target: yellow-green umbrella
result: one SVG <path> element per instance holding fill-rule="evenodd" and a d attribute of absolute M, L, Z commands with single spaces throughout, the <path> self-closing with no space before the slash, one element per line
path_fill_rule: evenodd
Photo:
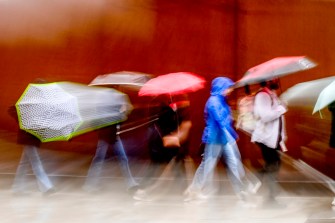
<path fill-rule="evenodd" d="M 24 92 L 16 104 L 20 128 L 34 135 L 43 142 L 62 140 L 68 140 L 73 137 L 103 127 L 121 122 L 127 119 L 127 115 L 131 112 L 132 106 L 127 95 L 111 88 L 96 87 L 70 82 L 54 82 L 56 83 L 38 84 L 29 84 Z"/>

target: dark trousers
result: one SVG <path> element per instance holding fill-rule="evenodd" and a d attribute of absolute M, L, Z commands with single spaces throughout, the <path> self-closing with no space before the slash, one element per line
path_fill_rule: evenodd
<path fill-rule="evenodd" d="M 261 143 L 256 143 L 259 147 L 261 150 L 263 158 L 265 163 L 264 167 L 263 180 L 267 182 L 265 182 L 268 188 L 268 194 L 266 199 L 269 200 L 274 200 L 278 192 L 279 186 L 277 182 L 277 176 L 280 168 L 281 160 L 279 152 L 279 148 L 275 149 L 269 147 Z"/>
<path fill-rule="evenodd" d="M 270 172 L 278 172 L 281 162 L 280 155 L 278 151 L 278 149 L 274 149 L 267 146 L 261 143 L 257 143 L 257 144 L 260 148 L 262 153 L 262 156 L 265 162 L 265 166 L 264 167 L 265 171 Z"/>

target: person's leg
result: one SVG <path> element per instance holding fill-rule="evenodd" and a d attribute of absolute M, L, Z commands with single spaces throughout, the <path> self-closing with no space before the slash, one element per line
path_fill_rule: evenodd
<path fill-rule="evenodd" d="M 162 140 L 160 135 L 155 126 L 149 126 L 148 131 L 148 144 L 150 159 L 150 163 L 141 183 L 141 186 L 146 187 L 154 183 L 155 179 L 159 177 L 163 172 L 166 165 L 171 161 L 172 157 L 168 156 L 170 155 L 166 153 L 166 148 L 164 148 Z"/>
<path fill-rule="evenodd" d="M 245 186 L 246 186 L 244 181 L 245 179 L 245 173 L 242 162 L 241 161 L 241 157 L 239 151 L 235 142 L 233 142 L 225 145 L 224 144 L 223 154 L 224 162 L 225 160 L 228 170 L 228 175 L 231 181 L 234 190 L 236 194 L 240 194 L 242 192 L 246 189 Z"/>
<path fill-rule="evenodd" d="M 264 167 L 266 172 L 276 172 L 279 170 L 281 162 L 280 155 L 277 149 L 270 148 L 263 144 L 259 143 L 259 145 L 261 149 L 262 155 L 265 162 L 265 166 Z"/>
<path fill-rule="evenodd" d="M 163 188 L 163 186 L 166 187 L 166 183 L 168 178 L 172 178 L 173 176 L 173 169 L 175 168 L 176 164 L 176 158 L 172 158 L 170 162 L 167 164 L 162 173 L 156 181 L 151 185 L 145 189 L 146 192 L 150 194 L 157 190 L 159 188 Z"/>
<path fill-rule="evenodd" d="M 194 175 L 192 182 L 185 192 L 187 196 L 185 200 L 186 201 L 196 199 L 199 197 L 203 197 L 202 195 L 202 191 L 209 181 L 213 180 L 214 171 L 219 157 L 221 153 L 222 149 L 221 145 L 217 144 L 208 144 L 205 146 L 203 158 Z"/>
<path fill-rule="evenodd" d="M 163 189 L 165 191 L 169 188 L 168 182 L 171 183 L 171 181 L 167 181 L 167 179 L 172 177 L 172 172 L 176 165 L 176 159 L 175 157 L 171 159 L 171 160 L 166 166 L 163 171 L 161 175 L 151 184 L 145 188 L 144 189 L 140 189 L 136 191 L 133 197 L 136 200 L 142 200 L 151 201 L 152 199 L 152 195 L 158 191 L 158 189 L 162 189 L 160 192 L 161 195 Z"/>
<path fill-rule="evenodd" d="M 17 168 L 13 184 L 12 188 L 15 193 L 22 193 L 24 190 L 26 175 L 30 166 L 29 161 L 29 157 L 25 154 L 28 153 L 29 148 L 25 148 L 29 146 L 24 146 L 20 160 Z"/>
<path fill-rule="evenodd" d="M 114 144 L 114 150 L 118 158 L 122 173 L 126 180 L 127 184 L 127 188 L 129 189 L 133 188 L 138 187 L 138 183 L 134 179 L 129 166 L 127 155 L 124 148 L 123 144 L 120 137 L 118 135 Z"/>
<path fill-rule="evenodd" d="M 281 161 L 279 152 L 276 149 L 270 148 L 263 144 L 259 143 L 258 144 L 261 149 L 263 158 L 265 162 L 264 171 L 264 179 L 266 182 L 268 186 L 268 194 L 266 198 L 266 201 L 274 201 L 279 189 L 279 186 L 277 182 L 277 177 L 280 167 Z"/>
<path fill-rule="evenodd" d="M 205 163 L 204 154 L 202 160 L 195 173 L 193 179 L 191 183 L 185 191 L 184 194 L 186 196 L 184 200 L 185 201 L 189 201 L 197 199 L 207 198 L 203 193 L 202 195 L 202 190 L 205 186 L 204 187 L 205 183 L 204 174 Z M 211 176 L 208 176 L 208 178 L 211 178 Z"/>
<path fill-rule="evenodd" d="M 209 182 L 207 181 L 213 180 L 213 179 L 215 168 L 219 159 L 219 158 L 222 154 L 222 150 L 223 148 L 221 144 L 208 144 L 205 149 L 205 155 L 204 153 L 205 158 L 204 169 L 204 175 L 202 183 L 202 188 Z"/>
<path fill-rule="evenodd" d="M 202 187 L 204 179 L 204 173 L 205 159 L 203 154 L 203 156 L 200 164 L 196 170 L 195 174 L 194 175 L 193 179 L 191 183 L 186 191 L 186 193 L 190 191 L 196 190 L 194 191 L 200 191 Z"/>
<path fill-rule="evenodd" d="M 89 169 L 86 180 L 84 184 L 83 189 L 90 191 L 98 190 L 98 188 L 99 178 L 101 173 L 105 158 L 109 145 L 109 144 L 106 140 L 100 139 L 98 141 L 96 152 L 94 157 L 89 168 Z"/>
<path fill-rule="evenodd" d="M 39 188 L 42 192 L 46 192 L 53 188 L 53 185 L 49 178 L 44 169 L 38 153 L 38 149 L 34 146 L 29 146 L 26 154 L 29 158 L 32 168 L 33 171 L 38 181 Z"/>

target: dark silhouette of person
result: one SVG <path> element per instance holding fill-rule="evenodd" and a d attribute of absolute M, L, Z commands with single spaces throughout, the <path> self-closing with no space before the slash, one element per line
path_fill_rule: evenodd
<path fill-rule="evenodd" d="M 328 105 L 328 109 L 331 113 L 331 127 L 329 143 L 330 148 L 335 149 L 335 101 L 332 102 L 332 103 Z"/>

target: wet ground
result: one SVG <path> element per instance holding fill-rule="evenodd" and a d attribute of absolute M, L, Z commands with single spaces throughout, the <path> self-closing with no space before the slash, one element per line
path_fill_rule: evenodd
<path fill-rule="evenodd" d="M 214 182 L 217 190 L 207 200 L 197 200 L 185 203 L 183 193 L 186 184 L 190 182 L 191 178 L 175 179 L 167 177 L 163 179 L 164 187 L 154 193 L 151 201 L 137 201 L 132 198 L 132 194 L 127 191 L 116 160 L 112 158 L 107 161 L 101 180 L 101 191 L 90 193 L 81 190 L 86 175 L 88 166 L 92 157 L 90 153 L 80 154 L 73 152 L 69 152 L 53 150 L 41 150 L 40 153 L 48 173 L 56 187 L 56 192 L 48 196 L 44 196 L 38 191 L 35 178 L 31 173 L 27 185 L 27 193 L 18 195 L 12 193 L 11 188 L 16 167 L 21 154 L 20 148 L 10 140 L 12 134 L 2 134 L 1 142 L 0 179 L 0 210 L 1 222 L 7 223 L 18 222 L 46 222 L 50 223 L 57 222 L 115 222 L 136 223 L 151 222 L 155 223 L 176 222 L 205 222 L 214 223 L 218 222 L 281 223 L 325 223 L 335 222 L 335 212 L 332 208 L 331 203 L 334 197 L 332 186 L 325 176 L 320 175 L 317 171 L 304 164 L 284 156 L 282 168 L 278 180 L 281 187 L 277 197 L 280 206 L 268 206 L 263 204 L 263 196 L 268 188 L 263 184 L 257 193 L 249 198 L 249 203 L 241 202 L 233 192 L 223 165 L 219 165 Z M 130 158 L 131 169 L 137 180 L 142 181 L 148 162 Z M 194 163 L 195 168 L 199 163 Z"/>

